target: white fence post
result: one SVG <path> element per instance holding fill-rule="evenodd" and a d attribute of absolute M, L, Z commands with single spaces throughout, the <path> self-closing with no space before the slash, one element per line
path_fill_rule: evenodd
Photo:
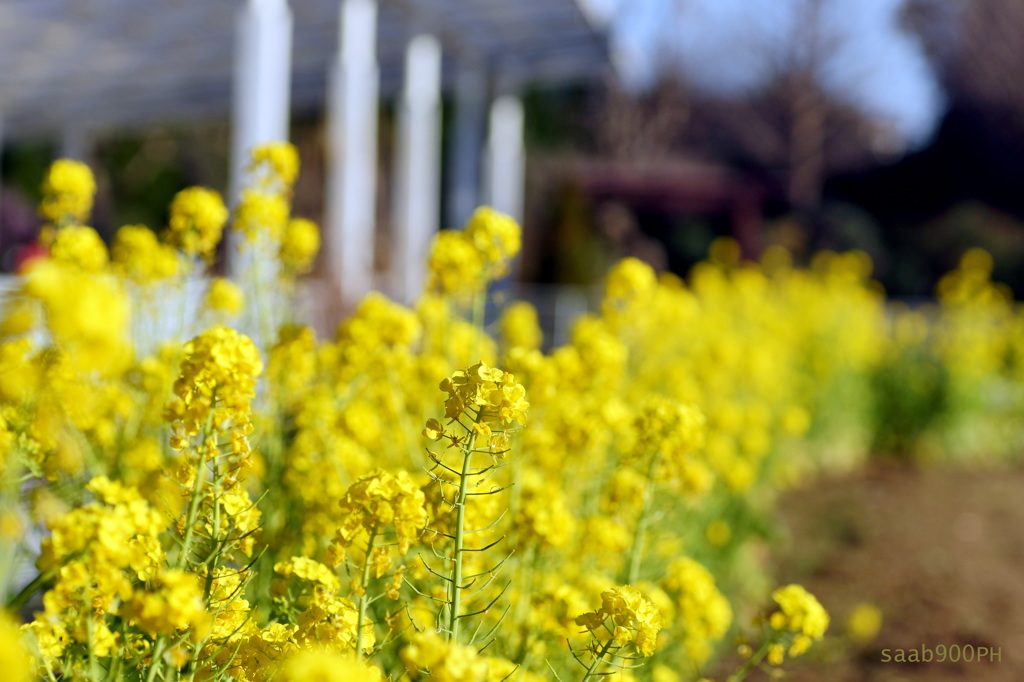
<path fill-rule="evenodd" d="M 237 26 L 232 111 L 232 142 L 228 201 L 233 205 L 237 202 L 244 184 L 245 170 L 252 147 L 262 143 L 287 140 L 289 123 L 292 33 L 292 15 L 286 0 L 247 0 L 239 15 Z M 229 233 L 226 256 L 229 272 L 237 275 L 243 265 L 236 260 L 237 235 Z"/>
<path fill-rule="evenodd" d="M 523 216 L 525 159 L 523 134 L 524 130 L 524 114 L 521 99 L 514 95 L 502 95 L 494 100 L 491 106 L 487 147 L 487 201 L 492 207 L 521 221 Z"/>
<path fill-rule="evenodd" d="M 404 83 L 401 101 L 395 208 L 395 258 L 392 263 L 397 299 L 410 304 L 422 289 L 425 273 L 425 260 L 431 239 L 437 231 L 440 215 L 440 141 L 441 135 L 440 96 L 442 57 L 440 41 L 433 35 L 419 34 L 409 42 L 406 52 Z"/>
<path fill-rule="evenodd" d="M 327 115 L 327 160 L 325 234 L 326 252 L 329 275 L 339 287 L 343 301 L 351 306 L 373 288 L 378 148 L 377 144 L 379 81 L 379 70 L 376 53 L 377 33 L 377 0 L 344 0 L 341 6 L 338 54 L 330 69 Z"/>

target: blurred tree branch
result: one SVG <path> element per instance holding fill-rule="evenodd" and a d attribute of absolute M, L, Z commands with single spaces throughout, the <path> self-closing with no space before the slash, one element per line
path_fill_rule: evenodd
<path fill-rule="evenodd" d="M 844 0 L 793 0 L 794 20 L 773 34 L 747 35 L 742 44 L 729 45 L 722 54 L 704 56 L 707 63 L 683 62 L 685 56 L 671 40 L 662 39 L 661 78 L 645 92 L 633 92 L 611 85 L 595 107 L 593 119 L 601 151 L 609 157 L 625 159 L 654 158 L 674 153 L 701 154 L 764 170 L 776 178 L 792 208 L 812 214 L 820 206 L 822 187 L 829 174 L 871 160 L 886 137 L 885 124 L 870 119 L 854 106 L 840 100 L 823 86 L 824 74 L 841 57 L 853 30 L 835 20 L 836 10 Z M 692 85 L 685 74 L 716 69 L 715 61 L 724 58 L 745 62 L 766 76 L 762 85 L 741 93 L 713 94 Z M 693 0 L 678 0 L 672 5 L 673 21 L 685 21 L 697 5 Z M 619 18 L 640 8 L 639 0 L 623 0 L 618 7 Z"/>
<path fill-rule="evenodd" d="M 1018 138 L 1024 133 L 1024 44 L 1024 3 L 1019 0 L 908 0 L 902 16 L 903 25 L 920 37 L 943 80 L 945 87 L 956 104 L 967 108 L 986 123 L 1010 133 L 1009 137 Z"/>

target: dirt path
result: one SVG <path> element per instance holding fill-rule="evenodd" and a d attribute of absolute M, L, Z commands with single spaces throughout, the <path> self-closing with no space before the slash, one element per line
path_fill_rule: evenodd
<path fill-rule="evenodd" d="M 788 494 L 781 504 L 788 536 L 780 550 L 780 583 L 801 582 L 816 594 L 833 616 L 832 637 L 810 661 L 788 667 L 788 680 L 803 682 L 956 680 L 1021 682 L 1024 678 L 1024 470 L 972 472 L 932 469 L 923 471 L 900 465 L 874 465 L 861 474 L 820 482 L 813 487 Z M 944 644 L 1001 649 L 1001 662 L 883 663 L 883 649 L 909 649 Z M 871 602 L 881 608 L 884 618 L 880 633 L 871 643 L 858 647 L 842 635 L 847 614 L 859 602 Z"/>

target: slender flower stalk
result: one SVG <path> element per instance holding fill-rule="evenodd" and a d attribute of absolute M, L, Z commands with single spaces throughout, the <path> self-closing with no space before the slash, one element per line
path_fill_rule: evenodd
<path fill-rule="evenodd" d="M 592 678 L 598 676 L 600 667 L 605 662 L 604 658 L 613 645 L 614 640 L 609 638 L 595 655 L 594 661 L 592 663 L 586 670 L 581 682 L 586 682 Z"/>
<path fill-rule="evenodd" d="M 449 603 L 448 638 L 452 641 L 459 642 L 462 593 L 466 508 L 468 497 L 473 452 L 475 445 L 475 436 L 467 434 L 462 447 L 462 465 L 459 478 L 457 498 L 454 503 L 456 508 L 456 517 L 455 521 Z M 477 421 L 481 413 L 477 412 Z"/>
<path fill-rule="evenodd" d="M 494 578 L 502 563 L 474 576 L 465 576 L 465 552 L 480 552 L 496 545 L 499 540 L 484 547 L 470 548 L 465 545 L 468 533 L 486 530 L 488 526 L 470 530 L 466 528 L 468 507 L 472 496 L 497 494 L 505 488 L 482 491 L 474 490 L 485 483 L 495 471 L 505 465 L 497 461 L 508 453 L 509 445 L 508 429 L 513 421 L 525 422 L 528 405 L 523 387 L 516 383 L 514 376 L 480 362 L 465 371 L 458 371 L 441 383 L 440 388 L 447 393 L 446 406 L 447 426 L 442 426 L 437 419 L 429 419 L 422 434 L 434 441 L 447 441 L 451 447 L 457 447 L 461 457 L 458 470 L 444 464 L 440 455 L 430 454 L 434 465 L 430 472 L 437 482 L 441 496 L 455 509 L 455 515 L 448 532 L 438 532 L 453 542 L 452 554 L 446 557 L 452 565 L 446 574 L 431 571 L 447 582 L 446 631 L 449 642 L 460 643 L 461 622 L 467 615 L 462 612 L 464 583 L 469 578 L 478 578 L 486 574 L 490 576 L 484 587 Z M 473 467 L 474 454 L 490 454 L 494 461 L 490 466 Z M 446 485 L 456 489 L 455 498 L 448 501 L 444 493 Z M 483 613 L 494 603 L 489 604 L 475 613 Z"/>
<path fill-rule="evenodd" d="M 371 572 L 371 559 L 374 547 L 374 543 L 377 533 L 377 524 L 375 523 L 369 533 L 367 541 L 367 546 L 363 562 L 361 578 L 362 592 L 358 598 L 358 614 L 356 626 L 355 649 L 357 658 L 363 658 L 363 641 L 367 610 L 370 599 L 365 586 L 369 583 Z"/>

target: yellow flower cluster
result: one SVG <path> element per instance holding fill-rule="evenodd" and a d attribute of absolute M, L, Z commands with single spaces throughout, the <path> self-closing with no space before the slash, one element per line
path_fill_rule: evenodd
<path fill-rule="evenodd" d="M 391 348 L 409 348 L 418 340 L 422 332 L 422 324 L 413 312 L 389 300 L 384 295 L 372 291 L 360 303 L 354 315 L 342 322 L 337 331 L 338 341 L 344 344 L 346 351 L 354 353 L 366 351 L 380 347 Z"/>
<path fill-rule="evenodd" d="M 472 295 L 481 287 L 482 261 L 480 254 L 471 241 L 465 238 L 464 233 L 451 230 L 442 230 L 436 236 L 431 248 L 429 266 L 430 288 L 439 292 L 460 296 Z"/>
<path fill-rule="evenodd" d="M 859 644 L 866 644 L 870 642 L 878 635 L 882 625 L 883 617 L 881 609 L 875 604 L 868 602 L 863 602 L 856 605 L 849 613 L 846 620 L 846 632 L 850 639 Z"/>
<path fill-rule="evenodd" d="M 45 315 L 45 322 L 55 344 L 68 354 L 79 371 L 115 372 L 123 368 L 130 357 L 130 345 L 128 337 L 129 305 L 123 289 L 117 282 L 107 277 L 95 276 L 76 267 L 53 260 L 45 260 L 32 265 L 26 275 L 22 290 L 25 296 L 42 304 Z"/>
<path fill-rule="evenodd" d="M 509 262 L 521 249 L 520 228 L 513 218 L 483 206 L 473 214 L 462 231 L 443 230 L 438 233 L 432 246 L 428 262 L 429 279 L 428 289 L 462 298 L 476 294 L 491 280 L 505 274 Z"/>
<path fill-rule="evenodd" d="M 284 562 L 280 562 L 274 565 L 274 571 L 287 580 L 293 576 L 301 580 L 314 585 L 316 589 L 324 591 L 332 595 L 338 591 L 341 585 L 335 573 L 325 565 L 308 558 L 299 556 Z"/>
<path fill-rule="evenodd" d="M 541 347 L 543 340 L 543 333 L 540 327 L 537 311 L 530 303 L 521 301 L 512 303 L 506 307 L 500 320 L 500 329 L 503 346 L 508 349 L 517 348 L 528 350 L 536 350 Z"/>
<path fill-rule="evenodd" d="M 56 576 L 55 584 L 43 597 L 44 610 L 27 626 L 35 636 L 41 655 L 48 660 L 59 658 L 68 646 L 74 643 L 88 645 L 97 656 L 108 656 L 119 641 L 107 617 L 117 615 L 123 601 L 132 596 L 132 579 L 149 580 L 165 559 L 158 537 L 165 527 L 164 517 L 150 507 L 135 490 L 111 481 L 105 477 L 96 477 L 86 487 L 99 500 L 68 512 L 50 522 L 50 536 L 44 540 L 38 563 L 39 570 Z"/>
<path fill-rule="evenodd" d="M 514 524 L 523 544 L 543 549 L 566 547 L 576 535 L 576 519 L 558 485 L 552 481 L 544 478 L 539 472 L 531 469 L 524 472 L 520 483 L 514 516 Z"/>
<path fill-rule="evenodd" d="M 280 240 L 285 231 L 290 211 L 290 207 L 286 198 L 280 194 L 263 192 L 249 189 L 243 192 L 235 211 L 233 228 L 246 236 L 250 240 L 255 240 L 258 234 L 266 234 L 275 240 Z"/>
<path fill-rule="evenodd" d="M 251 153 L 248 186 L 243 192 L 235 211 L 233 228 L 243 234 L 251 242 L 267 236 L 273 244 L 279 244 L 278 255 L 285 267 L 297 271 L 310 262 L 320 246 L 316 226 L 309 221 L 289 221 L 291 189 L 299 171 L 299 158 L 296 148 L 288 143 L 271 143 L 255 147 Z"/>
<path fill-rule="evenodd" d="M 40 212 L 43 217 L 58 224 L 83 221 L 87 219 L 91 210 L 96 187 L 95 179 L 89 167 L 81 162 L 68 159 L 60 159 L 50 166 L 42 185 L 43 198 L 40 207 Z"/>
<path fill-rule="evenodd" d="M 219 277 L 211 279 L 204 302 L 208 309 L 224 313 L 228 315 L 238 315 L 244 307 L 244 294 L 239 286 L 229 279 Z"/>
<path fill-rule="evenodd" d="M 191 187 L 177 193 L 171 204 L 169 222 L 165 239 L 189 257 L 198 256 L 209 262 L 213 259 L 215 250 L 221 239 L 223 229 L 228 217 L 228 211 L 219 194 L 212 190 L 200 187 Z"/>
<path fill-rule="evenodd" d="M 322 591 L 315 591 L 309 605 L 300 615 L 297 620 L 297 628 L 293 636 L 295 643 L 303 647 L 326 646 L 341 652 L 366 653 L 372 651 L 375 644 L 375 637 L 372 631 L 365 627 L 361 643 L 357 643 L 358 636 L 359 611 L 349 598 L 340 598 Z"/>
<path fill-rule="evenodd" d="M 344 655 L 322 649 L 306 649 L 288 659 L 277 678 L 281 682 L 381 682 L 382 676 L 379 669 Z"/>
<path fill-rule="evenodd" d="M 469 219 L 464 230 L 465 236 L 475 247 L 482 258 L 484 267 L 490 270 L 494 277 L 504 275 L 509 261 L 517 255 L 521 248 L 521 229 L 514 219 L 487 206 L 477 209 Z"/>
<path fill-rule="evenodd" d="M 445 640 L 439 635 L 431 632 L 421 632 L 413 635 L 401 652 L 401 656 L 408 672 L 413 679 L 425 679 L 440 682 L 481 682 L 489 679 L 489 666 L 487 658 L 478 654 L 474 648 Z"/>
<path fill-rule="evenodd" d="M 387 527 L 393 527 L 399 553 L 405 554 L 423 531 L 427 523 L 424 494 L 405 471 L 399 471 L 396 475 L 380 469 L 362 476 L 353 483 L 339 503 L 340 509 L 340 525 L 333 543 L 339 549 L 336 555 L 340 560 L 344 555 L 344 549 L 350 547 L 358 538 L 382 532 Z M 376 572 L 378 577 L 391 568 L 386 549 Z"/>
<path fill-rule="evenodd" d="M 0 613 L 0 670 L 4 671 L 5 678 L 12 682 L 29 682 L 34 678 L 32 658 L 22 643 L 18 628 L 12 618 L 6 613 Z"/>
<path fill-rule="evenodd" d="M 301 273 L 310 269 L 316 256 L 320 249 L 321 242 L 319 229 L 313 221 L 301 218 L 293 218 L 287 222 L 282 236 L 279 257 L 286 270 L 293 273 Z"/>
<path fill-rule="evenodd" d="M 250 423 L 249 406 L 255 394 L 256 379 L 262 371 L 263 365 L 256 347 L 249 338 L 232 329 L 222 326 L 214 326 L 185 344 L 180 374 L 174 385 L 175 400 L 166 406 L 166 418 L 170 421 L 180 422 L 187 436 L 199 434 L 208 418 L 216 429 L 229 425 L 244 432 Z"/>
<path fill-rule="evenodd" d="M 829 615 L 814 596 L 801 586 L 793 584 L 775 590 L 772 594 L 772 599 L 779 605 L 779 610 L 771 614 L 769 621 L 771 627 L 778 631 L 787 631 L 795 634 L 787 652 L 790 656 L 797 656 L 805 652 L 813 642 L 822 639 L 829 624 Z M 769 651 L 769 661 L 777 666 L 782 662 L 783 651 L 780 646 Z"/>
<path fill-rule="evenodd" d="M 176 569 L 169 569 L 159 572 L 151 582 L 152 590 L 136 590 L 130 599 L 126 602 L 123 615 L 142 630 L 154 637 L 159 634 L 172 634 L 176 631 L 207 624 L 209 617 L 203 597 L 203 591 L 197 575 Z"/>
<path fill-rule="evenodd" d="M 528 405 L 525 390 L 521 384 L 516 383 L 514 375 L 480 362 L 465 370 L 459 370 L 440 383 L 440 389 L 448 394 L 445 404 L 446 417 L 454 422 L 467 415 L 481 432 L 487 423 L 498 423 L 504 426 L 514 422 L 525 424 Z M 436 428 L 436 421 L 433 427 L 428 424 L 428 437 L 437 440 L 445 434 Z"/>
<path fill-rule="evenodd" d="M 732 609 L 726 597 L 718 590 L 714 577 L 704 566 L 689 557 L 680 557 L 672 562 L 667 569 L 662 585 L 670 594 L 676 595 L 677 617 L 685 634 L 683 644 L 687 657 L 694 667 L 700 667 L 708 661 L 713 653 L 715 644 L 725 636 L 732 622 Z"/>
<path fill-rule="evenodd" d="M 657 278 L 652 268 L 644 262 L 632 257 L 627 257 L 618 262 L 609 272 L 606 279 L 604 304 L 605 311 L 610 313 L 619 312 L 635 303 L 640 302 L 653 293 L 657 285 Z"/>
<path fill-rule="evenodd" d="M 601 593 L 601 606 L 598 610 L 582 614 L 576 618 L 576 623 L 600 639 L 599 633 L 603 627 L 611 632 L 612 640 L 617 648 L 632 644 L 642 656 L 652 656 L 657 643 L 657 635 L 664 626 L 664 621 L 661 614 L 652 602 L 633 586 L 625 585 L 606 590 Z"/>
<path fill-rule="evenodd" d="M 77 268 L 84 272 L 97 273 L 102 271 L 106 268 L 109 259 L 106 245 L 93 228 L 81 225 L 69 225 L 55 232 L 54 240 L 51 246 L 51 256 L 54 260 Z"/>
<path fill-rule="evenodd" d="M 680 486 L 685 492 L 692 494 L 703 494 L 709 490 L 713 481 L 713 473 L 705 463 L 693 456 L 704 443 L 705 427 L 705 417 L 697 408 L 660 397 L 650 397 L 642 406 L 634 422 L 636 437 L 634 456 L 638 458 L 653 458 L 653 469 L 651 473 L 657 480 Z"/>
<path fill-rule="evenodd" d="M 139 283 L 150 283 L 165 280 L 178 274 L 178 257 L 172 246 L 159 242 L 155 233 L 144 225 L 125 225 L 118 230 L 111 251 L 112 259 L 115 266 L 125 277 Z"/>
<path fill-rule="evenodd" d="M 255 146 L 251 152 L 249 168 L 250 172 L 258 172 L 265 169 L 272 181 L 278 181 L 288 186 L 293 184 L 299 174 L 300 160 L 296 147 L 289 143 L 284 142 L 280 143 L 271 143 Z"/>

